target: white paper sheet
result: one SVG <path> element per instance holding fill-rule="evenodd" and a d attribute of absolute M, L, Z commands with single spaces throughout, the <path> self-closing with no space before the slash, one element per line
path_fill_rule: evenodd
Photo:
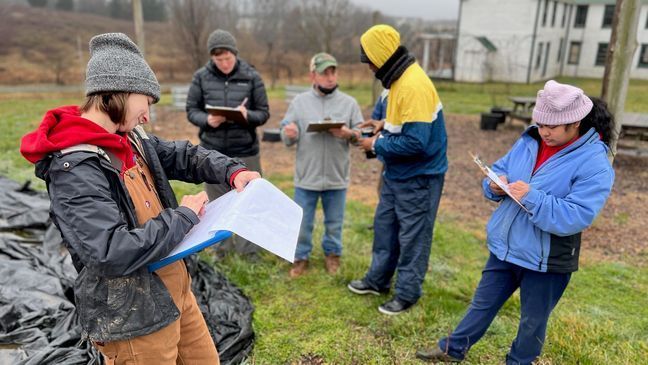
<path fill-rule="evenodd" d="M 224 230 L 230 231 L 246 239 L 288 261 L 293 263 L 302 217 L 302 209 L 291 199 L 265 179 L 255 179 L 248 184 L 242 192 L 231 191 L 214 201 L 208 203 L 201 221 L 186 235 L 184 240 L 168 255 L 173 256 L 180 252 L 185 251 L 213 237 L 215 231 Z"/>

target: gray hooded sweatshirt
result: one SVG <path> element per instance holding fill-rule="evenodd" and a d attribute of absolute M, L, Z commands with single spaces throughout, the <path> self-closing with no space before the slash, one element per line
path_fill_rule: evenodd
<path fill-rule="evenodd" d="M 296 96 L 292 101 L 282 123 L 281 136 L 283 142 L 288 146 L 297 144 L 294 184 L 299 188 L 317 191 L 345 189 L 349 184 L 350 166 L 349 141 L 334 137 L 330 132 L 306 132 L 309 123 L 331 119 L 331 121 L 344 121 L 351 130 L 364 120 L 357 102 L 354 98 L 338 90 L 328 95 L 322 95 L 313 89 Z M 286 137 L 283 127 L 291 122 L 295 122 L 299 130 L 298 137 L 293 140 Z"/>

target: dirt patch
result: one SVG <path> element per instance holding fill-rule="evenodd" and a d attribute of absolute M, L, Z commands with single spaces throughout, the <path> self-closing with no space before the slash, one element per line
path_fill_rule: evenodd
<path fill-rule="evenodd" d="M 479 153 L 485 161 L 491 164 L 508 150 L 524 129 L 523 125 L 500 125 L 496 131 L 480 131 L 478 116 L 448 115 L 447 120 L 449 169 L 446 178 L 440 212 L 444 218 L 459 222 L 478 235 L 483 235 L 485 223 L 497 205 L 482 198 L 480 183 L 482 175 L 470 159 L 468 152 Z M 591 228 L 583 233 L 583 254 L 589 258 L 618 258 L 642 264 L 648 263 L 648 236 L 643 226 L 648 223 L 648 158 L 618 156 L 615 160 L 616 178 L 613 192 L 604 209 Z M 353 149 L 351 183 L 349 190 L 349 198 L 374 206 L 378 202 L 377 185 L 381 168 L 380 161 L 366 159 L 363 152 Z M 157 119 L 152 128 L 157 135 L 169 139 L 187 139 L 197 143 L 197 128 L 187 122 L 184 111 L 179 111 L 164 107 L 157 107 Z M 261 142 L 262 165 L 265 173 L 289 175 L 293 173 L 295 148 L 285 148 L 281 143 Z M 263 128 L 277 128 L 287 108 L 286 103 L 281 100 L 271 100 L 271 118 Z M 368 109 L 364 115 L 370 115 Z"/>

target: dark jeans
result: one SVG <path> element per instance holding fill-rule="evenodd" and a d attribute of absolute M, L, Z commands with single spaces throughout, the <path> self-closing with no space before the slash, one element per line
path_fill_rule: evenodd
<path fill-rule="evenodd" d="M 379 290 L 389 288 L 394 273 L 398 272 L 395 289 L 397 299 L 413 304 L 422 296 L 422 285 L 427 270 L 432 242 L 434 225 L 444 182 L 444 175 L 416 177 L 405 181 L 397 181 L 383 177 L 383 184 L 374 220 L 374 240 L 371 266 L 364 279 L 367 284 Z"/>
<path fill-rule="evenodd" d="M 463 359 L 470 347 L 480 340 L 503 305 L 516 290 L 520 287 L 521 311 L 521 317 L 517 335 L 506 358 L 506 365 L 530 364 L 540 355 L 544 342 L 548 319 L 551 312 L 560 299 L 570 280 L 571 274 L 546 273 L 529 270 L 513 264 L 502 261 L 490 254 L 472 302 L 464 317 L 450 337 L 444 338 L 439 342 L 439 347 L 454 357 Z"/>

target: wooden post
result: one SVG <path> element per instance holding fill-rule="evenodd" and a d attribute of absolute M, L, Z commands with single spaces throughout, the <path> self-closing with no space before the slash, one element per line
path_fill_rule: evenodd
<path fill-rule="evenodd" d="M 601 95 L 602 99 L 607 102 L 609 110 L 615 116 L 615 124 L 613 128 L 610 144 L 611 154 L 611 160 L 616 156 L 618 139 L 620 133 L 628 87 L 634 54 L 637 47 L 637 31 L 641 0 L 617 0 L 616 5 L 611 38 L 609 43 Z"/>
<path fill-rule="evenodd" d="M 135 30 L 136 40 L 138 46 L 140 50 L 143 55 L 145 54 L 145 42 L 144 29 L 143 12 L 141 0 L 132 0 L 133 12 L 133 17 Z"/>

